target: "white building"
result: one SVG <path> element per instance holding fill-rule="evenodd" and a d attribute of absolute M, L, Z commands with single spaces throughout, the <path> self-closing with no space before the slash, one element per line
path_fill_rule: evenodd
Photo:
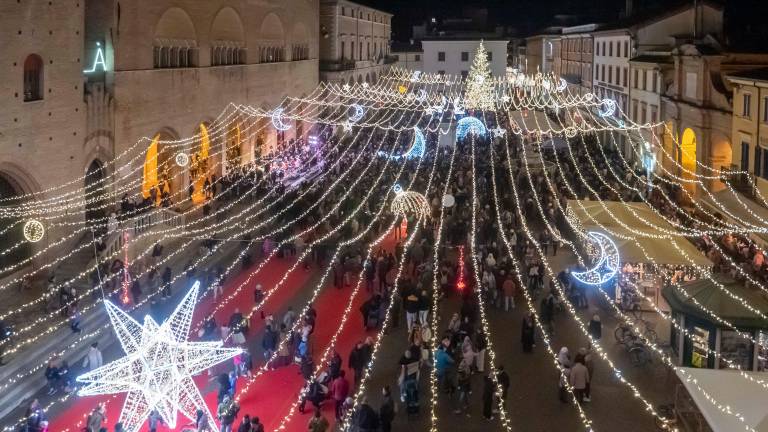
<path fill-rule="evenodd" d="M 593 33 L 594 41 L 593 51 L 594 55 L 594 68 L 593 91 L 601 98 L 613 99 L 619 108 L 626 113 L 629 96 L 629 59 L 633 56 L 631 36 L 628 30 L 624 29 L 600 31 Z"/>
<path fill-rule="evenodd" d="M 421 46 L 421 41 L 407 44 L 393 44 L 391 52 L 392 56 L 395 60 L 395 65 L 401 68 L 414 71 L 417 70 L 423 70 L 423 52 Z"/>
<path fill-rule="evenodd" d="M 435 73 L 461 76 L 466 77 L 471 67 L 475 53 L 479 47 L 480 39 L 470 40 L 438 39 L 426 39 L 422 41 L 423 55 L 423 71 L 427 73 Z M 491 72 L 494 77 L 506 77 L 507 59 L 507 47 L 510 40 L 504 39 L 495 39 L 491 40 L 485 39 L 483 43 L 488 52 Z"/>

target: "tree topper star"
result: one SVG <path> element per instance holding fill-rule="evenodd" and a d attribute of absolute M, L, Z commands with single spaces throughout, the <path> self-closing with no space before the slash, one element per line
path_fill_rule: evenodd
<path fill-rule="evenodd" d="M 127 393 L 120 418 L 126 432 L 138 432 L 152 411 L 156 411 L 171 429 L 175 428 L 179 412 L 192 421 L 196 421 L 196 410 L 202 410 L 209 419 L 213 419 L 201 394 L 191 377 L 215 365 L 239 355 L 243 350 L 236 348 L 224 348 L 222 341 L 208 342 L 187 342 L 200 283 L 197 281 L 165 322 L 159 326 L 151 316 L 146 316 L 142 325 L 109 301 L 104 301 L 109 318 L 126 356 L 78 377 L 76 381 L 88 384 L 79 391 L 79 395 L 84 396 L 120 393 Z"/>

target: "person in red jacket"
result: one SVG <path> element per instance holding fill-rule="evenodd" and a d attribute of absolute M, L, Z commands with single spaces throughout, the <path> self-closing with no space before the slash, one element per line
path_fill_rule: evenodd
<path fill-rule="evenodd" d="M 344 401 L 349 394 L 350 387 L 348 382 L 345 378 L 345 371 L 341 370 L 338 377 L 332 381 L 330 388 L 331 397 L 335 400 L 335 410 L 336 420 L 340 421 L 342 418 Z"/>

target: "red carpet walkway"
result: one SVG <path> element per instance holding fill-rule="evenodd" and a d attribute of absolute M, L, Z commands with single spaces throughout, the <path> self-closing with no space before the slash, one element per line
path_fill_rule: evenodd
<path fill-rule="evenodd" d="M 292 365 L 267 372 L 252 383 L 247 393 L 241 396 L 241 407 L 236 426 L 244 415 L 259 416 L 267 430 L 275 430 L 296 400 L 303 385 L 297 366 Z M 337 330 L 354 285 L 339 290 L 332 286 L 332 280 L 328 280 L 315 302 L 314 306 L 318 313 L 317 327 L 313 333 L 314 357 L 317 362 Z M 98 402 L 107 401 L 108 426 L 112 431 L 123 403 L 123 395 L 80 398 L 67 409 L 66 414 L 52 419 L 50 428 L 52 432 L 81 430 L 86 417 Z M 253 288 L 259 282 L 265 291 L 271 289 L 293 264 L 293 259 L 273 259 L 228 304 L 216 313 L 216 322 L 226 321 L 237 307 L 245 314 L 253 305 Z M 263 310 L 267 314 L 273 311 L 281 311 L 292 304 L 297 312 L 301 309 L 294 300 L 303 289 L 308 290 L 315 287 L 306 284 L 318 270 L 305 271 L 300 265 L 267 301 Z M 373 331 L 365 332 L 358 307 L 370 296 L 363 285 L 357 293 L 349 317 L 336 342 L 336 349 L 342 357 L 345 368 L 349 354 L 357 341 L 377 334 Z M 306 431 L 312 410 L 309 403 L 306 415 L 296 411 L 293 417 L 285 426 L 288 431 Z M 216 390 L 205 394 L 209 388 L 208 375 L 197 376 L 196 381 L 208 404 L 211 414 L 216 415 Z M 211 296 L 206 296 L 198 305 L 195 315 L 196 323 L 214 308 Z M 264 322 L 257 311 L 251 321 L 250 337 L 260 338 Z M 244 272 L 225 283 L 224 297 L 248 278 L 248 273 Z M 333 402 L 325 402 L 322 411 L 333 425 L 334 414 Z M 252 351 L 255 369 L 264 364 L 260 350 Z M 388 250 L 392 250 L 395 240 L 389 235 L 382 245 Z M 188 422 L 180 415 L 176 431 Z M 240 378 L 237 388 L 245 386 L 245 378 Z M 347 370 L 347 376 L 351 381 L 353 373 Z M 255 341 L 249 340 L 249 345 L 253 346 Z M 168 431 L 166 427 L 159 431 Z"/>

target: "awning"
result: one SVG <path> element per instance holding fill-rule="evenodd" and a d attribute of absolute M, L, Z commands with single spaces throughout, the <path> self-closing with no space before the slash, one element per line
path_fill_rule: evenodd
<path fill-rule="evenodd" d="M 679 368 L 683 371 L 677 371 L 677 375 L 680 379 L 701 413 L 714 432 L 727 432 L 744 431 L 748 426 L 759 432 L 768 432 L 768 391 L 758 384 L 738 375 L 737 371 L 688 368 Z M 715 402 L 743 416 L 744 422 L 740 421 L 736 416 L 723 412 L 707 399 L 702 390 L 714 398 Z M 744 372 L 758 380 L 768 380 L 768 372 Z"/>
<path fill-rule="evenodd" d="M 599 201 L 568 200 L 568 207 L 584 230 L 603 232 L 614 240 L 620 253 L 622 263 L 651 263 L 644 251 L 658 264 L 683 265 L 695 264 L 704 267 L 709 267 L 713 264 L 689 241 L 684 237 L 668 235 L 663 231 L 680 232 L 651 209 L 647 204 L 635 202 L 624 203 L 617 201 Z M 620 226 L 619 220 L 628 227 Z M 677 247 L 673 245 L 673 240 Z"/>
<path fill-rule="evenodd" d="M 738 328 L 768 328 L 768 321 L 747 309 L 738 301 L 726 293 L 711 280 L 703 278 L 698 280 L 685 283 L 677 287 L 669 286 L 662 288 L 662 295 L 673 309 L 718 325 L 708 313 L 703 311 L 699 305 L 703 306 L 717 316 L 729 322 Z M 768 311 L 768 300 L 764 294 L 756 289 L 748 289 L 741 283 L 721 275 L 713 275 L 715 280 L 729 292 L 743 299 L 752 307 L 761 311 Z"/>

